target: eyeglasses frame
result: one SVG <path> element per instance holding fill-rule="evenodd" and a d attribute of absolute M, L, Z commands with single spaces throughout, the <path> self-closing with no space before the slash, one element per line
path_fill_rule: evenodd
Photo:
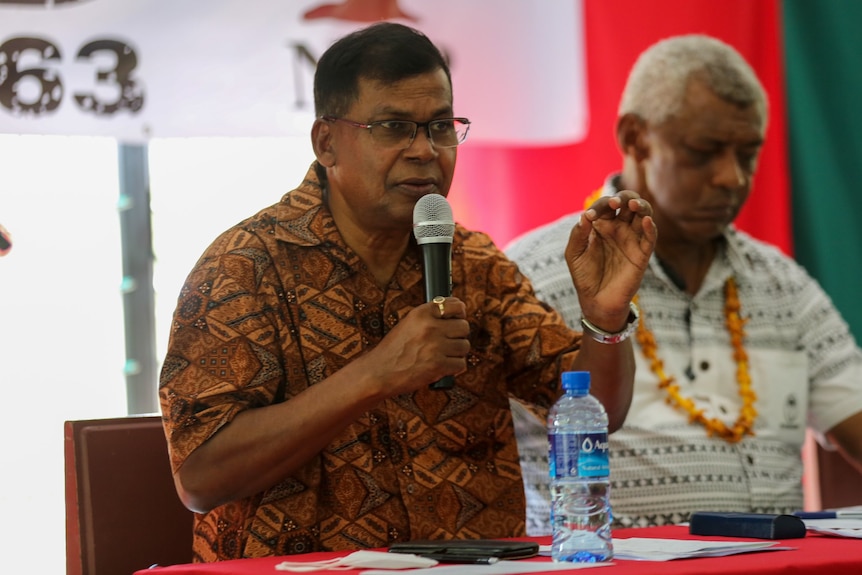
<path fill-rule="evenodd" d="M 403 120 L 397 119 L 383 120 L 367 123 L 357 122 L 346 118 L 330 115 L 323 115 L 318 119 L 331 122 L 335 121 L 342 122 L 357 128 L 367 129 L 370 135 L 373 127 L 389 122 L 399 122 L 410 123 L 414 125 L 414 130 L 406 145 L 402 148 L 396 149 L 406 149 L 411 146 L 420 128 L 424 128 L 429 141 L 434 147 L 441 148 L 452 148 L 456 147 L 465 141 L 467 137 L 471 123 L 469 119 L 465 117 L 438 118 L 424 122 L 417 122 L 410 120 Z M 436 143 L 433 138 L 430 131 L 430 124 L 443 121 L 458 121 L 466 126 L 463 138 L 454 145 L 450 146 L 441 145 Z"/>

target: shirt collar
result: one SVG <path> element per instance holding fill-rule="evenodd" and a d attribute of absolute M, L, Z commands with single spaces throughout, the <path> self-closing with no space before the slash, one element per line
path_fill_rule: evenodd
<path fill-rule="evenodd" d="M 275 207 L 275 220 L 274 233 L 277 240 L 304 247 L 319 246 L 329 250 L 335 258 L 343 262 L 353 270 L 359 269 L 363 264 L 358 256 L 346 243 L 339 231 L 325 198 L 326 193 L 318 175 L 319 164 L 316 160 L 310 167 L 302 183 L 296 188 L 286 193 Z M 399 267 L 409 270 L 421 270 L 420 255 L 416 244 L 412 242 Z"/>
<path fill-rule="evenodd" d="M 332 215 L 324 199 L 324 191 L 316 172 L 316 160 L 310 167 L 303 181 L 297 188 L 286 193 L 277 205 L 275 215 L 275 235 L 278 240 L 301 246 L 313 246 L 329 243 L 344 245 Z"/>

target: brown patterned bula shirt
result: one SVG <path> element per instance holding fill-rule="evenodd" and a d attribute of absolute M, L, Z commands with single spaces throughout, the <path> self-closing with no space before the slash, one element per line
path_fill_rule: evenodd
<path fill-rule="evenodd" d="M 388 399 L 349 425 L 330 445 L 295 474 L 253 497 L 228 503 L 194 519 L 194 559 L 200 561 L 386 546 L 393 542 L 429 538 L 495 538 L 525 535 L 524 491 L 508 398 L 509 394 L 539 405 L 549 406 L 556 398 L 559 374 L 570 368 L 580 343 L 580 333 L 570 330 L 556 313 L 536 298 L 529 283 L 486 235 L 458 227 L 453 242 L 453 295 L 465 301 L 471 329 L 468 371 L 457 376 L 455 388 L 444 391 L 423 389 Z M 405 254 L 390 284 L 382 290 L 339 234 L 312 166 L 304 182 L 276 203 L 221 234 L 204 253 L 188 277 L 177 302 L 159 392 L 173 470 L 179 469 L 190 453 L 241 412 L 291 399 L 375 346 L 410 309 L 425 302 L 420 249 L 414 245 Z"/>

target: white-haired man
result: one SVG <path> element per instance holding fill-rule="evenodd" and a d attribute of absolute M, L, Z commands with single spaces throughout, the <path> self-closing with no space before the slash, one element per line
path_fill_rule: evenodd
<path fill-rule="evenodd" d="M 617 525 L 645 526 L 682 522 L 695 510 L 784 513 L 803 507 L 801 449 L 808 425 L 859 466 L 862 459 L 862 354 L 847 326 L 821 287 L 793 260 L 733 227 L 733 222 L 749 194 L 767 124 L 767 97 L 753 70 L 735 49 L 720 41 L 700 34 L 668 38 L 647 49 L 632 68 L 621 101 L 615 134 L 623 157 L 622 171 L 609 177 L 597 195 L 632 189 L 651 203 L 660 236 L 636 299 L 641 318 L 636 334 L 636 375 L 633 401 L 624 427 L 611 436 L 611 500 Z M 580 325 L 581 315 L 560 247 L 580 214 L 572 214 L 516 239 L 505 251 L 533 282 L 538 296 L 559 310 L 570 325 Z M 528 533 L 548 533 L 544 422 L 516 403 L 515 413 L 528 499 Z"/>

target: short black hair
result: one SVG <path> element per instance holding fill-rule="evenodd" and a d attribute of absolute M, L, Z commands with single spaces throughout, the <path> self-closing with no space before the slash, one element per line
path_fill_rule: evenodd
<path fill-rule="evenodd" d="M 345 36 L 338 40 L 324 52 L 318 62 L 314 78 L 314 92 L 315 112 L 318 117 L 325 115 L 342 116 L 358 97 L 360 77 L 388 84 L 413 76 L 443 69 L 451 85 L 450 71 L 444 56 L 425 34 L 413 28 L 400 24 L 388 22 L 379 22 Z"/>

